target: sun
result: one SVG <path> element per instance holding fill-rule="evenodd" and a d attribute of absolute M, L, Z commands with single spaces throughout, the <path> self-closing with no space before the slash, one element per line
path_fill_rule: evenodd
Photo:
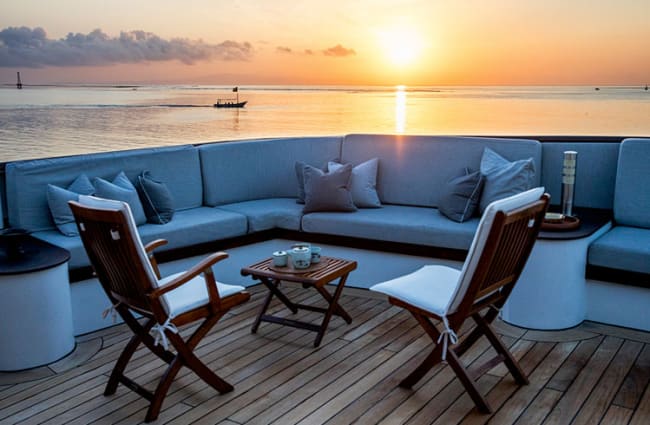
<path fill-rule="evenodd" d="M 411 28 L 395 28 L 383 31 L 379 35 L 381 47 L 389 62 L 398 67 L 405 67 L 414 63 L 420 56 L 423 44 L 421 36 Z"/>

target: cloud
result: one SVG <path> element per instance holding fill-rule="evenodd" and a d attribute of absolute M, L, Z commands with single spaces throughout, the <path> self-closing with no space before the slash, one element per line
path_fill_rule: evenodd
<path fill-rule="evenodd" d="M 177 60 L 186 64 L 209 60 L 244 61 L 252 57 L 253 49 L 250 43 L 227 40 L 217 44 L 210 44 L 202 41 L 177 38 L 166 40 L 152 33 L 138 30 L 123 32 L 117 37 L 111 37 L 97 29 L 87 34 L 70 33 L 64 38 L 56 40 L 48 39 L 44 28 L 10 27 L 0 30 L 0 67 L 21 67 L 38 68 L 48 66 L 66 67 L 71 66 L 97 66 L 119 64 Z"/>
<path fill-rule="evenodd" d="M 292 49 L 288 47 L 284 46 L 279 46 L 275 48 L 278 53 L 283 53 L 290 54 L 292 53 Z"/>
<path fill-rule="evenodd" d="M 329 56 L 340 57 L 344 57 L 353 55 L 357 55 L 354 49 L 350 49 L 346 48 L 339 44 L 335 46 L 322 51 L 324 55 Z"/>

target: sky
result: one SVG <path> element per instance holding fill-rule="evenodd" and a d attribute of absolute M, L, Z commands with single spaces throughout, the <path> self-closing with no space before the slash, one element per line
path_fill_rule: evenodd
<path fill-rule="evenodd" d="M 650 0 L 246 0 L 48 0 L 4 0 L 0 6 L 0 83 L 14 83 L 19 70 L 24 83 L 39 84 L 69 83 L 134 84 L 220 84 L 247 85 L 277 84 L 332 85 L 639 85 L 650 84 Z"/>

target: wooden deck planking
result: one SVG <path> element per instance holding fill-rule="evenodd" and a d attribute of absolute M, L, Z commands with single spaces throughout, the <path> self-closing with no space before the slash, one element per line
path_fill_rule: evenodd
<path fill-rule="evenodd" d="M 171 387 L 157 423 L 182 424 L 323 424 L 432 424 L 484 424 L 596 423 L 635 424 L 650 423 L 650 333 L 587 322 L 578 329 L 550 333 L 525 331 L 505 324 L 498 324 L 506 332 L 502 338 L 519 360 L 531 383 L 519 388 L 504 367 L 498 365 L 478 378 L 478 386 L 496 411 L 491 415 L 480 414 L 449 367 L 439 364 L 410 391 L 396 386 L 433 347 L 431 340 L 418 328 L 414 319 L 403 310 L 390 306 L 383 298 L 367 297 L 360 291 L 345 291 L 340 302 L 354 317 L 351 326 L 335 316 L 319 349 L 312 348 L 314 332 L 263 323 L 257 334 L 250 334 L 250 327 L 265 294 L 263 288 L 252 288 L 252 301 L 228 313 L 196 350 L 199 355 L 214 371 L 236 386 L 233 392 L 221 396 L 184 368 Z M 101 341 L 102 350 L 78 367 L 33 381 L 0 386 L 0 424 L 89 424 L 137 424 L 144 419 L 147 402 L 120 385 L 115 396 L 103 397 L 103 391 L 114 362 L 131 335 L 123 324 L 78 339 Z M 127 370 L 130 376 L 153 387 L 163 371 L 162 363 L 144 349 L 139 349 Z M 470 367 L 494 353 L 482 339 L 461 358 Z M 275 302 L 270 309 L 275 314 L 318 323 L 322 315 L 306 311 L 294 315 Z M 294 299 L 307 303 L 318 303 L 321 297 L 312 290 L 290 287 L 285 290 Z"/>

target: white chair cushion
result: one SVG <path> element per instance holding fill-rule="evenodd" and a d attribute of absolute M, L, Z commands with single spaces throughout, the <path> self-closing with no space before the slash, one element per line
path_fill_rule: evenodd
<path fill-rule="evenodd" d="M 433 313 L 439 316 L 445 316 L 449 305 L 459 283 L 460 271 L 451 267 L 439 265 L 427 265 L 409 274 L 372 286 L 370 290 L 383 293 L 387 295 L 401 300 L 419 308 Z"/>
<path fill-rule="evenodd" d="M 162 296 L 163 305 L 167 308 L 167 312 L 169 316 L 173 317 L 198 307 L 208 304 L 209 300 L 205 280 L 200 274 L 179 287 L 167 293 Z M 241 286 L 225 284 L 217 282 L 217 288 L 221 299 L 242 291 L 246 288 Z M 185 272 L 179 272 L 166 277 L 158 281 L 158 286 L 162 286 Z"/>

